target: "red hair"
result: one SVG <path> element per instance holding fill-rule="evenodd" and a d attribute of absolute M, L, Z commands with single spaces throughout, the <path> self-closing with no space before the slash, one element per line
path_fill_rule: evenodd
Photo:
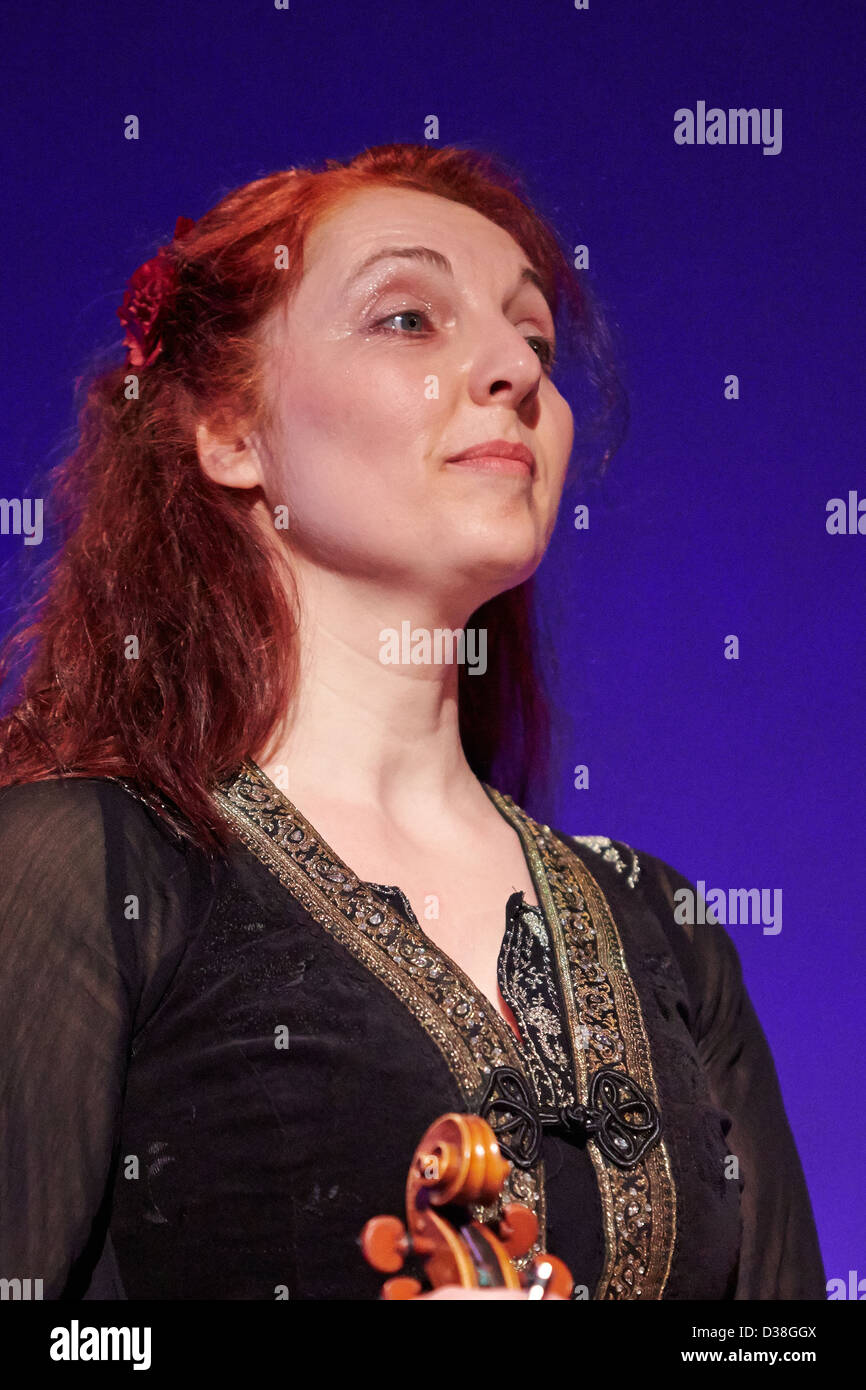
<path fill-rule="evenodd" d="M 599 403 L 585 433 L 576 432 L 575 445 L 602 437 L 624 403 L 607 327 L 549 225 L 523 198 L 519 179 L 492 157 L 451 147 L 393 143 L 365 150 L 348 162 L 327 159 L 319 169 L 290 169 L 259 178 L 229 193 L 172 246 L 177 286 L 157 360 L 142 370 L 139 396 L 129 400 L 129 365 L 91 370 L 80 409 L 78 447 L 51 475 L 48 512 L 57 522 L 60 544 L 30 621 L 0 649 L 0 685 L 20 650 L 34 645 L 11 709 L 0 720 L 0 786 L 58 776 L 132 778 L 144 791 L 156 790 L 182 813 L 178 829 L 210 853 L 227 847 L 231 837 L 210 797 L 210 789 L 269 739 L 296 691 L 296 616 L 276 556 L 249 514 L 252 494 L 211 483 L 200 468 L 195 443 L 196 422 L 260 424 L 268 420 L 258 330 L 264 318 L 300 281 L 307 233 L 346 195 L 379 185 L 428 191 L 470 206 L 509 232 L 539 272 L 556 319 L 565 318 L 559 342 L 579 353 L 582 379 L 593 387 Z M 482 677 L 459 671 L 460 733 L 467 758 L 476 775 L 522 801 L 545 775 L 550 722 L 533 647 L 530 580 L 488 601 L 472 616 L 471 626 L 488 628 L 488 670 Z M 277 245 L 288 247 L 288 269 L 274 268 Z M 138 659 L 128 659 L 130 637 L 138 640 Z"/>

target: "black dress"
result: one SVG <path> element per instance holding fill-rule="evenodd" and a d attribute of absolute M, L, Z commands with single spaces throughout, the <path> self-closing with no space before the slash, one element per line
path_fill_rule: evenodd
<path fill-rule="evenodd" d="M 361 882 L 258 767 L 249 760 L 213 794 L 236 834 L 232 851 L 211 866 L 132 785 L 107 778 L 53 780 L 0 790 L 0 1278 L 40 1278 L 45 1299 L 376 1299 L 384 1277 L 364 1263 L 356 1239 L 368 1217 L 402 1214 L 408 1162 L 429 1123 L 449 1110 L 484 1114 L 512 1165 L 504 1197 L 530 1205 L 540 1221 L 539 1243 L 566 1262 L 576 1281 L 575 1297 L 598 1299 L 824 1299 L 825 1278 L 807 1192 L 767 1043 L 745 990 L 735 948 L 722 926 L 683 927 L 674 920 L 673 893 L 688 883 L 659 860 L 602 837 L 571 838 L 537 824 L 506 796 L 484 789 L 520 836 L 542 910 L 513 893 L 505 909 L 498 983 L 517 1020 L 522 1042 L 458 967 L 426 936 L 400 888 Z"/>

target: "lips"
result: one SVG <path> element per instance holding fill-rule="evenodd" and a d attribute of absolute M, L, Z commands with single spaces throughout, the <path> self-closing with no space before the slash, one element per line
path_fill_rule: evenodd
<path fill-rule="evenodd" d="M 448 458 L 447 463 L 470 463 L 474 461 L 489 461 L 491 465 L 495 465 L 496 460 L 503 460 L 522 465 L 533 477 L 536 470 L 535 456 L 525 445 L 501 439 L 493 439 L 466 449 Z"/>

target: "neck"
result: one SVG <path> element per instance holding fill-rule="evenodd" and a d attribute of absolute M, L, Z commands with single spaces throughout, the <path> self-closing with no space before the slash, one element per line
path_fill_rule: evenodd
<path fill-rule="evenodd" d="M 411 824 L 420 807 L 448 818 L 477 812 L 483 789 L 469 766 L 460 741 L 458 717 L 458 666 L 454 660 L 405 662 L 413 647 L 419 651 L 418 632 L 434 633 L 461 629 L 471 614 L 456 596 L 450 599 L 386 587 L 380 577 L 347 577 L 292 559 L 299 597 L 299 676 L 291 706 L 266 747 L 252 753 L 255 760 L 300 808 L 321 798 L 375 810 L 395 824 Z M 444 650 L 456 656 L 446 637 Z M 382 636 L 390 629 L 397 640 Z"/>

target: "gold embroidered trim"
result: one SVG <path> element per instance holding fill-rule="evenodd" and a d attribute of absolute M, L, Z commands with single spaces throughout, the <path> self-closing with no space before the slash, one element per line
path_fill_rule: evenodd
<path fill-rule="evenodd" d="M 523 1071 L 522 1057 L 512 1030 L 456 963 L 354 874 L 258 765 L 249 759 L 213 793 L 218 808 L 250 851 L 290 890 L 306 911 L 406 1005 L 440 1051 L 462 1090 L 467 1108 L 472 1111 L 493 1068 L 510 1067 Z M 512 1167 L 498 1204 L 518 1200 L 535 1212 L 540 1230 L 533 1248 L 514 1263 L 522 1269 L 546 1244 L 546 1209 L 543 1160 L 528 1170 Z M 477 1219 L 489 1219 L 494 1209 L 476 1207 Z"/>
<path fill-rule="evenodd" d="M 658 1105 L 649 1043 L 635 986 L 629 973 L 619 933 L 601 889 L 577 854 L 504 795 L 485 785 L 486 792 L 519 833 L 554 941 L 576 1070 L 575 1083 L 581 1104 L 587 1104 L 589 1076 L 601 1067 L 623 1067 Z M 594 1297 L 600 1300 L 660 1300 L 669 1276 L 676 1235 L 676 1192 L 667 1149 L 662 1139 L 648 1149 L 632 1168 L 624 1170 L 610 1162 L 595 1143 L 588 1143 L 601 1194 L 606 1242 L 605 1263 Z"/>

